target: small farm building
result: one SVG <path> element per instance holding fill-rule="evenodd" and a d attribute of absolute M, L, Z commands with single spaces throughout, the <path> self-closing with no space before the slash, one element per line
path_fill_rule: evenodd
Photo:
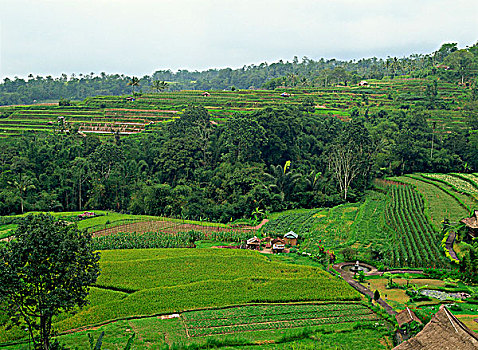
<path fill-rule="evenodd" d="M 203 95 L 202 96 L 206 97 L 210 96 L 210 93 L 209 92 L 205 92 L 201 94 Z"/>
<path fill-rule="evenodd" d="M 260 250 L 261 240 L 255 236 L 247 240 L 246 244 L 246 248 L 249 249 L 256 250 Z"/>
<path fill-rule="evenodd" d="M 284 251 L 285 247 L 285 242 L 283 239 L 279 238 L 276 238 L 271 241 L 272 248 L 272 252 L 275 253 L 280 253 Z"/>
<path fill-rule="evenodd" d="M 407 307 L 406 309 L 395 315 L 399 327 L 402 327 L 403 325 L 411 323 L 413 321 L 415 321 L 421 324 L 423 323 L 418 318 L 413 311 L 412 311 Z"/>
<path fill-rule="evenodd" d="M 362 81 L 360 81 L 358 85 L 361 86 L 368 86 L 368 82 L 364 80 Z"/>
<path fill-rule="evenodd" d="M 478 210 L 475 210 L 473 215 L 469 218 L 465 218 L 459 221 L 465 224 L 468 229 L 469 234 L 474 238 L 478 237 Z"/>
<path fill-rule="evenodd" d="M 298 234 L 292 231 L 290 231 L 284 235 L 284 239 L 285 243 L 286 244 L 294 246 L 297 245 Z"/>
<path fill-rule="evenodd" d="M 284 92 L 279 96 L 284 97 L 289 97 L 292 95 L 288 94 L 290 93 Z"/>
<path fill-rule="evenodd" d="M 265 245 L 263 246 L 267 249 L 270 249 L 272 245 L 271 244 L 272 238 L 269 236 L 264 238 L 260 241 Z"/>
<path fill-rule="evenodd" d="M 478 349 L 478 335 L 469 329 L 460 321 L 443 305 L 427 325 L 414 337 L 397 346 L 392 350 L 436 350 L 440 349 L 467 350 Z"/>

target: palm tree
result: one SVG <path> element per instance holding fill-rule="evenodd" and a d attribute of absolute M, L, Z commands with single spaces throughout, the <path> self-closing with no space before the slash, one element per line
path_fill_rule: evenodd
<path fill-rule="evenodd" d="M 7 181 L 8 184 L 17 190 L 20 198 L 21 204 L 21 212 L 23 215 L 24 209 L 24 196 L 28 190 L 36 188 L 33 183 L 32 179 L 28 177 L 24 178 L 22 178 L 22 174 L 20 173 L 18 180 Z"/>
<path fill-rule="evenodd" d="M 132 92 L 133 98 L 135 94 L 134 89 L 135 86 L 139 86 L 139 83 L 140 79 L 136 77 L 133 76 L 130 81 L 129 81 L 127 85 L 132 87 Z"/>
<path fill-rule="evenodd" d="M 152 89 L 157 91 L 159 93 L 164 90 L 168 87 L 168 83 L 167 83 L 164 81 L 156 80 L 152 82 L 151 87 Z"/>
<path fill-rule="evenodd" d="M 264 173 L 266 181 L 270 183 L 266 186 L 271 193 L 275 193 L 279 195 L 282 203 L 286 198 L 287 194 L 291 193 L 299 179 L 301 178 L 301 174 L 290 171 L 288 167 L 289 161 L 284 167 L 280 165 L 275 166 L 271 166 L 269 173 Z"/>

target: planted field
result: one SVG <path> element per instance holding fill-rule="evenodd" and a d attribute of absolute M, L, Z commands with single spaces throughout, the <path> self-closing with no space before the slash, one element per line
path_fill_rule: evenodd
<path fill-rule="evenodd" d="M 218 249 L 137 249 L 127 250 L 102 251 L 100 263 L 102 272 L 89 297 L 91 305 L 70 315 L 65 315 L 54 322 L 54 329 L 61 331 L 133 316 L 173 313 L 202 308 L 220 307 L 245 304 L 323 301 L 346 301 L 359 300 L 359 294 L 345 282 L 332 276 L 319 268 L 286 264 L 270 261 L 267 257 L 251 251 Z M 19 329 L 6 330 L 0 327 L 0 343 L 26 335 Z"/>
<path fill-rule="evenodd" d="M 282 235 L 291 230 L 298 233 L 302 240 L 300 248 L 314 254 L 322 244 L 327 249 L 334 250 L 353 246 L 364 257 L 369 258 L 368 254 L 369 248 L 382 249 L 385 245 L 389 235 L 384 228 L 384 212 L 389 199 L 386 195 L 378 192 L 370 192 L 363 202 L 343 205 L 331 208 L 292 211 L 280 213 L 263 226 L 262 232 L 267 235 Z"/>
<path fill-rule="evenodd" d="M 308 304 L 247 306 L 223 309 L 194 311 L 181 314 L 189 337 L 196 337 L 266 330 L 334 324 L 362 321 L 376 321 L 380 319 L 368 307 L 358 303 L 337 303 L 335 304 Z"/>
<path fill-rule="evenodd" d="M 103 230 L 93 231 L 95 237 L 127 232 L 130 233 L 134 232 L 139 233 L 153 232 L 160 231 L 166 233 L 173 234 L 179 232 L 185 232 L 193 230 L 196 231 L 201 232 L 206 235 L 211 234 L 217 234 L 224 233 L 225 237 L 236 234 L 246 235 L 254 235 L 254 231 L 253 228 L 240 228 L 228 227 L 225 225 L 219 225 L 215 226 L 200 222 L 194 223 L 182 222 L 178 220 L 170 220 L 162 218 L 154 218 L 157 220 L 151 221 L 146 221 L 134 222 L 122 225 L 114 226 Z"/>
<path fill-rule="evenodd" d="M 385 217 L 393 238 L 389 242 L 389 247 L 386 259 L 389 265 L 400 267 L 406 266 L 411 267 L 445 267 L 448 265 L 444 255 L 440 248 L 441 235 L 431 226 L 425 214 L 425 207 L 423 199 L 413 187 L 409 186 L 403 186 L 391 185 L 389 188 L 389 194 L 392 199 L 387 208 Z"/>
<path fill-rule="evenodd" d="M 391 180 L 399 181 L 414 186 L 418 192 L 422 195 L 425 201 L 425 210 L 428 214 L 435 230 L 441 230 L 443 219 L 446 218 L 455 223 L 469 214 L 468 209 L 462 205 L 453 192 L 445 190 L 445 188 L 426 179 L 416 176 L 404 176 L 391 178 Z"/>
<path fill-rule="evenodd" d="M 74 106 L 42 105 L 0 107 L 0 111 L 4 117 L 0 119 L 0 135 L 5 137 L 18 135 L 27 130 L 50 132 L 58 127 L 58 118 L 63 117 L 68 126 L 78 127 L 79 131 L 86 133 L 111 134 L 116 132 L 127 135 L 161 128 L 164 123 L 179 117 L 182 110 L 191 104 L 205 107 L 214 121 L 220 123 L 236 113 L 247 115 L 256 110 L 268 107 L 277 107 L 284 104 L 300 106 L 306 97 L 312 97 L 316 105 L 314 114 L 334 116 L 342 120 L 349 120 L 352 108 L 365 106 L 372 114 L 380 110 L 395 111 L 401 108 L 408 109 L 417 105 L 423 106 L 426 86 L 430 81 L 423 79 L 395 79 L 391 80 L 369 80 L 369 87 L 346 86 L 324 87 L 300 87 L 270 90 L 211 91 L 209 97 L 202 96 L 203 91 L 189 90 L 156 94 L 142 94 L 133 100 L 128 96 L 98 96 L 88 98 Z M 461 109 L 466 97 L 466 89 L 457 85 L 439 82 L 438 86 L 440 103 L 448 108 L 434 110 L 428 122 L 435 122 L 437 131 L 446 132 L 454 128 L 466 128 L 466 119 Z M 285 98 L 280 96 L 286 89 L 292 96 Z"/>

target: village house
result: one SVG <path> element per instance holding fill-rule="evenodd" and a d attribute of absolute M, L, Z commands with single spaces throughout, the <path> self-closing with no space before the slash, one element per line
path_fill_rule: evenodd
<path fill-rule="evenodd" d="M 477 238 L 478 236 L 478 210 L 475 210 L 473 215 L 471 217 L 460 220 L 460 222 L 464 223 L 468 230 L 469 235 L 473 238 Z"/>
<path fill-rule="evenodd" d="M 299 235 L 292 231 L 290 231 L 284 235 L 284 238 L 285 244 L 293 246 L 296 246 L 297 244 L 298 236 Z"/>
<path fill-rule="evenodd" d="M 272 252 L 275 253 L 280 253 L 284 252 L 285 246 L 285 242 L 283 239 L 279 238 L 276 238 L 271 241 L 272 247 Z"/>
<path fill-rule="evenodd" d="M 469 329 L 460 321 L 442 304 L 439 310 L 433 317 L 429 323 L 417 335 L 392 349 L 395 350 L 431 350 L 446 349 L 467 350 L 478 349 L 478 335 Z"/>
<path fill-rule="evenodd" d="M 406 309 L 395 315 L 395 317 L 400 328 L 404 325 L 409 324 L 414 321 L 419 322 L 417 323 L 423 324 L 420 320 L 413 311 L 412 311 L 407 307 Z"/>
<path fill-rule="evenodd" d="M 261 244 L 261 240 L 257 237 L 255 236 L 247 240 L 246 244 L 246 248 L 248 249 L 255 250 L 260 250 Z"/>

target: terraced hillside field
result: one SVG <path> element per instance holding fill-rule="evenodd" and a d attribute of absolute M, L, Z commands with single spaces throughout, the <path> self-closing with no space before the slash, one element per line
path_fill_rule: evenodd
<path fill-rule="evenodd" d="M 204 308 L 263 303 L 275 303 L 323 301 L 335 302 L 359 300 L 359 294 L 344 281 L 332 276 L 318 268 L 279 263 L 271 261 L 265 256 L 253 251 L 218 249 L 137 249 L 126 250 L 102 251 L 100 260 L 101 274 L 89 297 L 91 304 L 73 314 L 59 317 L 54 322 L 54 328 L 60 332 L 76 328 L 103 323 L 112 320 L 122 319 L 132 316 L 142 316 L 175 313 Z M 21 338 L 27 336 L 21 329 L 15 328 L 8 331 L 1 326 L 0 331 L 0 342 Z M 4 316 L 0 312 L 0 320 Z"/>
<path fill-rule="evenodd" d="M 444 217 L 453 223 L 457 223 L 463 218 L 468 216 L 471 211 L 478 208 L 478 176 L 474 174 L 460 174 L 452 173 L 450 174 L 416 174 L 391 178 L 393 180 L 409 184 L 416 187 L 425 200 L 426 209 L 436 230 L 441 230 Z"/>
<path fill-rule="evenodd" d="M 283 234 L 291 230 L 299 234 L 302 240 L 300 246 L 301 250 L 314 254 L 322 247 L 338 254 L 342 248 L 352 247 L 357 251 L 361 259 L 370 259 L 371 248 L 379 251 L 385 249 L 388 233 L 384 230 L 385 220 L 384 212 L 389 199 L 385 194 L 373 191 L 366 196 L 363 202 L 343 205 L 332 208 L 290 211 L 281 213 L 264 225 L 262 229 L 263 234 L 272 236 Z"/>
<path fill-rule="evenodd" d="M 134 98 L 127 96 L 100 96 L 88 98 L 72 106 L 42 105 L 0 107 L 0 136 L 4 137 L 18 135 L 25 131 L 51 132 L 61 129 L 76 129 L 84 133 L 110 134 L 117 133 L 125 135 L 159 129 L 167 122 L 179 117 L 182 111 L 189 105 L 200 105 L 207 109 L 215 123 L 221 123 L 235 113 L 248 114 L 258 109 L 278 106 L 284 104 L 299 106 L 308 98 L 312 98 L 315 104 L 314 115 L 330 115 L 345 120 L 349 120 L 352 109 L 356 107 L 368 108 L 371 114 L 381 110 L 392 111 L 410 109 L 419 104 L 423 105 L 426 87 L 430 82 L 424 79 L 394 79 L 392 80 L 370 80 L 368 87 L 348 86 L 339 86 L 323 88 L 287 88 L 272 90 L 210 91 L 208 96 L 203 96 L 203 91 L 164 92 L 159 94 L 143 94 Z M 430 121 L 436 122 L 436 131 L 446 132 L 452 128 L 462 128 L 466 126 L 466 120 L 462 108 L 468 92 L 465 88 L 449 83 L 439 82 L 438 87 L 440 103 L 446 108 L 432 110 Z M 291 94 L 286 98 L 280 96 L 285 91 Z M 65 123 L 63 127 L 59 127 L 60 121 Z"/>

